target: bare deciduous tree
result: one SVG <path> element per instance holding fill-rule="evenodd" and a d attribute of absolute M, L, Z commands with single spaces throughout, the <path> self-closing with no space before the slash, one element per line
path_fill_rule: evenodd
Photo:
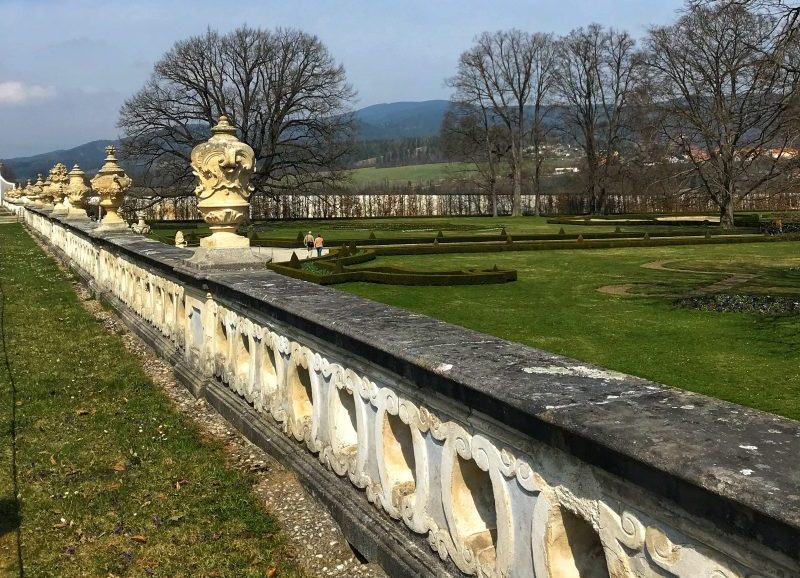
<path fill-rule="evenodd" d="M 583 151 L 586 168 L 586 191 L 591 201 L 591 211 L 597 213 L 604 212 L 609 179 L 618 171 L 616 166 L 626 135 L 625 121 L 630 99 L 642 69 L 640 56 L 636 51 L 635 42 L 627 32 L 604 28 L 598 24 L 592 24 L 587 27 L 574 30 L 560 40 L 556 81 L 563 110 L 563 126 L 568 135 Z"/>
<path fill-rule="evenodd" d="M 448 82 L 455 90 L 454 100 L 469 103 L 486 114 L 486 118 L 504 127 L 510 144 L 508 159 L 511 168 L 513 196 L 512 205 L 512 215 L 521 215 L 521 201 L 523 157 L 523 149 L 529 135 L 528 108 L 533 94 L 539 104 L 543 104 L 550 86 L 551 63 L 549 59 L 551 39 L 548 35 L 536 34 L 532 35 L 518 30 L 484 33 L 478 37 L 474 46 L 460 56 L 457 75 Z M 542 113 L 541 105 L 536 112 Z"/>
<path fill-rule="evenodd" d="M 277 195 L 286 190 L 306 190 L 341 179 L 340 162 L 351 147 L 353 124 L 348 105 L 355 93 L 347 82 L 343 67 L 337 64 L 319 39 L 302 31 L 280 28 L 268 31 L 244 26 L 224 36 L 213 31 L 179 42 L 156 64 L 151 77 L 143 89 L 126 101 L 121 110 L 118 124 L 124 134 L 123 143 L 125 156 L 145 166 L 144 183 L 151 185 L 156 192 L 165 188 L 190 193 L 194 181 L 189 164 L 191 149 L 209 136 L 208 131 L 221 114 L 227 114 L 238 129 L 239 137 L 253 148 L 256 154 L 256 166 L 252 180 L 256 193 Z"/>
<path fill-rule="evenodd" d="M 531 108 L 530 144 L 533 158 L 533 181 L 534 211 L 535 215 L 540 215 L 541 172 L 544 159 L 543 146 L 548 136 L 553 129 L 553 125 L 547 122 L 547 118 L 552 110 L 552 102 L 556 77 L 557 58 L 556 43 L 552 35 L 537 33 L 532 36 L 533 52 L 533 68 L 531 78 L 532 83 L 530 104 Z"/>
<path fill-rule="evenodd" d="M 696 188 L 704 192 L 719 208 L 722 227 L 733 228 L 735 203 L 783 173 L 794 152 L 788 151 L 798 137 L 797 124 L 789 113 L 796 104 L 796 90 L 799 77 L 795 59 L 797 51 L 775 41 L 779 29 L 773 17 L 764 13 L 757 14 L 738 2 L 715 5 L 690 5 L 675 24 L 650 30 L 648 59 L 655 104 L 660 113 L 659 122 L 665 138 L 689 160 L 694 171 Z"/>
<path fill-rule="evenodd" d="M 448 157 L 468 161 L 476 167 L 478 177 L 477 184 L 489 196 L 494 217 L 498 216 L 497 186 L 501 165 L 510 148 L 504 132 L 493 117 L 491 111 L 478 100 L 453 102 L 444 117 L 441 130 L 444 151 Z M 461 97 L 467 96 L 462 92 Z"/>

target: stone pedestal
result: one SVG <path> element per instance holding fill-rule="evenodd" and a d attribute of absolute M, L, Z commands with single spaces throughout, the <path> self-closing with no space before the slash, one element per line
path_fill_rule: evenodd
<path fill-rule="evenodd" d="M 231 249 L 236 250 L 245 249 L 250 247 L 250 241 L 248 238 L 229 231 L 218 231 L 214 232 L 211 236 L 200 239 L 200 247 L 208 249 Z"/>
<path fill-rule="evenodd" d="M 268 256 L 262 255 L 258 248 L 243 247 L 239 248 L 211 248 L 202 246 L 195 251 L 193 256 L 184 262 L 187 268 L 197 270 L 218 270 L 235 271 L 259 269 L 264 269 L 267 263 L 272 259 Z"/>

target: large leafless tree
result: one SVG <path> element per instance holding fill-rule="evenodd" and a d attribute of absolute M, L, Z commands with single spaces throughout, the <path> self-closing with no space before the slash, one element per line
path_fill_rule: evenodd
<path fill-rule="evenodd" d="M 626 124 L 629 105 L 641 73 L 641 57 L 636 48 L 634 39 L 626 32 L 603 27 L 597 23 L 574 30 L 560 40 L 559 44 L 556 83 L 562 107 L 562 121 L 564 130 L 584 153 L 586 193 L 590 199 L 592 212 L 601 213 L 606 211 L 606 199 L 611 178 L 619 172 L 620 155 L 630 130 Z"/>
<path fill-rule="evenodd" d="M 190 193 L 194 182 L 189 164 L 191 148 L 209 137 L 208 130 L 222 114 L 227 114 L 238 129 L 238 136 L 253 148 L 256 154 L 256 166 L 252 180 L 256 193 L 279 195 L 283 191 L 309 190 L 341 179 L 340 163 L 351 147 L 353 122 L 348 106 L 355 93 L 346 80 L 345 72 L 317 37 L 295 29 L 260 30 L 244 26 L 224 36 L 212 31 L 179 42 L 158 61 L 147 84 L 123 105 L 118 124 L 123 133 L 124 152 L 128 158 L 144 167 L 143 183 L 151 185 L 155 191 L 166 190 Z"/>
<path fill-rule="evenodd" d="M 540 116 L 550 87 L 552 40 L 550 36 L 541 34 L 531 34 L 517 30 L 481 33 L 473 47 L 461 55 L 456 75 L 448 82 L 455 90 L 453 100 L 470 104 L 483 113 L 484 117 L 504 127 L 510 145 L 508 159 L 510 166 L 513 192 L 512 215 L 522 215 L 521 199 L 525 145 L 530 135 L 529 108 L 533 98 L 537 104 L 536 111 Z M 541 124 L 537 124 L 536 129 L 541 131 Z"/>
<path fill-rule="evenodd" d="M 490 199 L 492 213 L 494 217 L 498 216 L 498 208 L 497 189 L 502 170 L 505 165 L 504 160 L 510 149 L 506 133 L 493 116 L 492 112 L 479 100 L 460 100 L 453 102 L 443 118 L 441 133 L 443 149 L 448 158 L 469 162 L 475 167 L 477 179 L 472 178 Z M 463 91 L 460 96 L 465 99 Z"/>
<path fill-rule="evenodd" d="M 533 67 L 531 79 L 530 115 L 530 148 L 533 160 L 533 177 L 534 213 L 540 215 L 540 200 L 542 173 L 544 159 L 543 148 L 554 126 L 552 120 L 548 118 L 553 109 L 557 64 L 557 45 L 554 38 L 551 34 L 536 33 L 532 36 L 533 52 Z"/>
<path fill-rule="evenodd" d="M 689 4 L 685 13 L 672 25 L 653 29 L 650 34 L 648 59 L 655 105 L 660 111 L 659 121 L 665 138 L 688 159 L 695 173 L 696 188 L 704 192 L 719 208 L 722 227 L 734 227 L 734 209 L 737 202 L 785 172 L 795 152 L 787 150 L 795 145 L 798 135 L 796 119 L 798 71 L 796 45 L 775 41 L 780 29 L 774 17 L 764 12 L 757 13 L 739 2 L 707 5 Z"/>

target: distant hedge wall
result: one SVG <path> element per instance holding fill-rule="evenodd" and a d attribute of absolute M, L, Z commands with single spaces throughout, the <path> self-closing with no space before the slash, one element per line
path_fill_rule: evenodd
<path fill-rule="evenodd" d="M 496 235 L 465 235 L 443 236 L 430 235 L 423 237 L 358 239 L 334 239 L 326 240 L 326 246 L 333 247 L 354 244 L 365 247 L 392 245 L 406 245 L 429 244 L 435 241 L 440 244 L 465 243 L 495 243 L 508 241 L 508 236 Z M 514 241 L 541 241 L 576 240 L 579 234 L 515 234 L 510 235 Z M 642 237 L 643 232 L 587 232 L 580 234 L 584 239 L 637 239 Z M 286 248 L 301 248 L 302 244 L 295 240 L 255 237 L 251 239 L 252 246 L 262 246 Z M 669 237 L 696 236 L 704 234 L 708 229 L 696 227 L 692 230 L 684 228 L 672 231 L 650 233 L 650 237 Z M 712 235 L 740 235 L 744 232 L 756 232 L 756 230 L 735 230 L 731 231 L 715 229 Z"/>

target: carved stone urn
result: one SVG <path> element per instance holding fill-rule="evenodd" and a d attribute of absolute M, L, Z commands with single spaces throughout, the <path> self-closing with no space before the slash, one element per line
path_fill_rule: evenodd
<path fill-rule="evenodd" d="M 93 190 L 100 198 L 99 205 L 104 212 L 99 230 L 110 228 L 126 228 L 128 224 L 118 215 L 118 210 L 121 205 L 125 195 L 132 185 L 132 181 L 118 164 L 115 155 L 115 146 L 107 146 L 105 162 L 98 172 L 91 180 L 91 186 Z"/>
<path fill-rule="evenodd" d="M 53 201 L 52 188 L 52 168 L 42 185 L 40 194 L 39 199 L 45 208 L 52 208 Z"/>
<path fill-rule="evenodd" d="M 211 128 L 212 136 L 207 142 L 197 145 L 191 153 L 191 161 L 194 174 L 198 177 L 199 183 L 194 191 L 199 201 L 197 207 L 212 231 L 211 236 L 201 239 L 200 248 L 249 248 L 250 242 L 247 237 L 236 234 L 237 226 L 247 218 L 249 210 L 249 198 L 253 188 L 249 183 L 254 167 L 255 156 L 252 148 L 237 138 L 235 127 L 230 124 L 228 118 L 223 115 L 216 126 Z"/>
<path fill-rule="evenodd" d="M 85 181 L 85 174 L 76 163 L 68 174 L 69 180 L 66 189 L 66 194 L 69 202 L 68 211 L 68 217 L 76 219 L 88 219 L 86 211 L 88 196 L 91 190 Z"/>
<path fill-rule="evenodd" d="M 28 194 L 28 200 L 33 203 L 35 207 L 43 207 L 42 195 L 44 184 L 41 173 L 38 173 L 36 182 L 30 188 Z"/>
<path fill-rule="evenodd" d="M 9 190 L 5 194 L 5 200 L 10 203 L 16 205 L 20 203 L 23 192 L 23 187 L 15 187 Z M 27 183 L 30 184 L 30 181 Z"/>
<path fill-rule="evenodd" d="M 67 168 L 64 164 L 59 162 L 55 165 L 51 171 L 50 178 L 51 183 L 50 190 L 54 205 L 53 214 L 67 214 L 67 208 L 64 203 L 64 199 L 66 192 L 66 188 L 69 180 Z"/>

